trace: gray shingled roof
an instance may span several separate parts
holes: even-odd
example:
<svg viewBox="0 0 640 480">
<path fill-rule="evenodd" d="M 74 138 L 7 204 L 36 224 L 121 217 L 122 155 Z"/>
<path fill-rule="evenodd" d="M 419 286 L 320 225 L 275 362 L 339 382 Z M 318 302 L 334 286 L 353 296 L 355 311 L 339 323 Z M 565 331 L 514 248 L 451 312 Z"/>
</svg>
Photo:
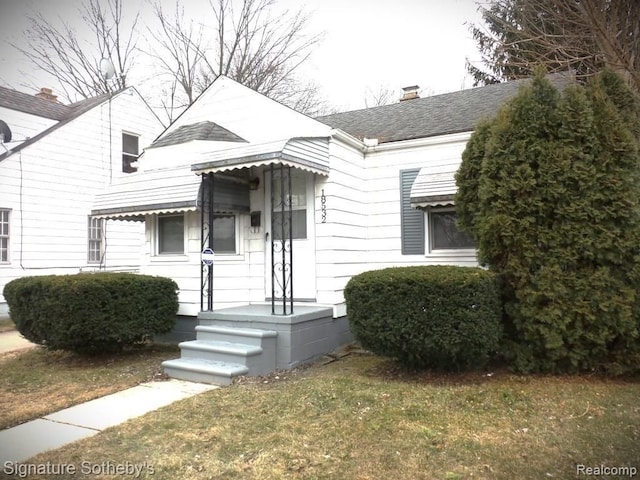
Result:
<svg viewBox="0 0 640 480">
<path fill-rule="evenodd" d="M 9 89 L 10 88 L 0 87 L 0 107 L 4 107 L 10 109 L 38 116 L 55 120 L 62 120 L 68 112 L 69 107 L 63 104 L 52 101 L 39 98 L 34 95 L 29 94 Z"/>
<path fill-rule="evenodd" d="M 153 148 L 179 144 L 195 140 L 214 141 L 220 141 L 246 143 L 246 141 L 234 133 L 210 121 L 204 121 L 194 124 L 184 125 L 171 132 L 157 140 L 147 148 Z"/>
<path fill-rule="evenodd" d="M 12 148 L 10 152 L 0 152 L 0 161 L 12 154 L 21 150 L 36 142 L 84 113 L 108 100 L 110 94 L 104 94 L 67 105 L 40 98 L 0 86 L 0 106 L 18 111 L 56 120 L 58 120 L 58 122 L 45 130 L 23 142 L 19 145 Z M 114 92 L 114 95 L 120 92 Z"/>
<path fill-rule="evenodd" d="M 59 121 L 63 120 L 79 111 L 85 111 L 92 106 L 97 104 L 108 98 L 108 95 L 103 95 L 84 100 L 68 105 L 36 97 L 35 95 L 28 94 L 0 86 L 0 106 L 5 108 Z"/>
<path fill-rule="evenodd" d="M 367 138 L 376 138 L 382 143 L 421 138 L 468 131 L 472 131 L 479 121 L 494 116 L 504 102 L 518 93 L 520 87 L 530 80 L 518 80 L 509 82 L 405 101 L 394 104 L 317 117 L 316 120 L 344 131 L 360 139 Z M 574 78 L 567 74 L 552 74 L 547 77 L 558 88 L 564 88 Z"/>
</svg>

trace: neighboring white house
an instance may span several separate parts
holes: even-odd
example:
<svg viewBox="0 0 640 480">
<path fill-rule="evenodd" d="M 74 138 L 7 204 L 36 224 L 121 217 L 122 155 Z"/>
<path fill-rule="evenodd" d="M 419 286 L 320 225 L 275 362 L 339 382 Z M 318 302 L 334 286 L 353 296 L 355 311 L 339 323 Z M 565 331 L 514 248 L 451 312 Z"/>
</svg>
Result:
<svg viewBox="0 0 640 480">
<path fill-rule="evenodd" d="M 11 139 L 4 137 L 0 143 L 0 313 L 6 313 L 7 306 L 1 294 L 5 284 L 15 278 L 28 275 L 62 274 L 103 269 L 139 271 L 141 255 L 141 241 L 145 231 L 136 223 L 91 218 L 90 214 L 95 195 L 134 170 L 137 157 L 162 131 L 163 125 L 135 89 L 129 88 L 110 95 L 104 95 L 68 105 L 61 104 L 48 88 L 34 95 L 0 87 L 0 119 L 10 132 Z"/>
<path fill-rule="evenodd" d="M 454 178 L 463 151 L 477 121 L 493 116 L 503 102 L 517 93 L 522 82 L 511 82 L 425 98 L 410 93 L 396 104 L 311 119 L 221 75 L 141 156 L 139 172 L 120 178 L 98 195 L 91 210 L 95 218 L 145 221 L 145 239 L 141 272 L 175 278 L 180 288 L 180 315 L 200 317 L 198 340 L 182 349 L 209 350 L 203 328 L 250 326 L 275 334 L 295 354 L 279 354 L 276 367 L 286 367 L 316 354 L 325 353 L 346 337 L 344 287 L 351 277 L 363 271 L 391 266 L 438 264 L 477 265 L 474 245 L 456 229 L 453 196 L 456 190 Z M 300 324 L 295 316 L 317 313 L 322 326 L 308 324 L 300 332 L 290 327 L 283 338 L 283 323 Z M 172 375 L 189 366 L 170 364 Z M 209 381 L 199 374 L 183 377 Z M 194 369 L 201 373 L 209 367 L 198 366 Z M 566 82 L 562 76 L 553 81 Z"/>
</svg>

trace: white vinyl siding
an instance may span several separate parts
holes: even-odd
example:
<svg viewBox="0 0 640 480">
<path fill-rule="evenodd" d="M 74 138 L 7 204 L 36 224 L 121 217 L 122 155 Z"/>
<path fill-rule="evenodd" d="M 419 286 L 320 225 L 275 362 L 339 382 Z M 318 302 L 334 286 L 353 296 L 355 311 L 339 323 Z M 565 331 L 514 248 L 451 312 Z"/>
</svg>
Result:
<svg viewBox="0 0 640 480">
<path fill-rule="evenodd" d="M 428 221 L 424 210 L 409 207 L 406 211 L 412 211 L 422 216 L 422 220 L 415 220 L 423 223 L 423 230 L 414 234 L 422 236 L 425 240 L 424 253 L 408 255 L 402 253 L 401 225 L 402 197 L 399 191 L 399 177 L 401 171 L 420 170 L 426 168 L 439 171 L 456 171 L 470 134 L 465 133 L 415 141 L 400 142 L 396 145 L 379 145 L 365 155 L 365 196 L 367 205 L 368 219 L 366 257 L 366 266 L 368 270 L 397 266 L 448 264 L 464 266 L 478 266 L 475 249 L 455 249 L 429 250 L 428 241 Z M 332 169 L 337 165 L 332 159 Z"/>
<path fill-rule="evenodd" d="M 51 131 L 38 140 L 0 161 L 0 208 L 10 210 L 9 262 L 0 265 L 0 312 L 3 307 L 2 287 L 12 279 L 27 275 L 68 274 L 97 269 L 97 264 L 88 263 L 88 222 L 94 199 L 107 185 L 125 174 L 121 172 L 121 131 L 134 131 L 140 134 L 139 145 L 140 149 L 148 145 L 163 128 L 160 122 L 137 94 L 130 95 L 126 91 L 112 95 L 110 106 L 108 100 Z M 144 235 L 144 223 L 107 220 L 103 231 L 108 233 L 102 267 L 108 270 L 139 271 Z M 11 126 L 15 123 L 13 115 L 6 111 L 1 118 Z M 15 138 L 22 138 L 15 129 Z"/>
<path fill-rule="evenodd" d="M 360 151 L 340 141 L 333 140 L 330 145 L 331 161 L 331 171 L 329 177 L 317 177 L 314 202 L 316 223 L 316 277 L 317 301 L 323 304 L 340 305 L 339 309 L 344 310 L 343 288 L 352 276 L 368 269 L 366 259 L 368 210 L 372 199 L 365 194 L 366 184 L 363 155 Z"/>
</svg>

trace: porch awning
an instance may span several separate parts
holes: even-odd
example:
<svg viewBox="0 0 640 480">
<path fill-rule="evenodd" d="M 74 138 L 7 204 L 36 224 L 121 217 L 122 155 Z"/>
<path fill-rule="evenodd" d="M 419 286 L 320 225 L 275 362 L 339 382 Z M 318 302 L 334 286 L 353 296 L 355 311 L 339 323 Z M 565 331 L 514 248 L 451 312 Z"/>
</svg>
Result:
<svg viewBox="0 0 640 480">
<path fill-rule="evenodd" d="M 410 203 L 412 208 L 422 208 L 449 205 L 453 204 L 455 194 L 457 190 L 455 179 L 455 174 L 458 166 L 433 166 L 421 168 L 412 186 L 410 196 Z"/>
<path fill-rule="evenodd" d="M 132 220 L 144 220 L 144 216 L 149 214 L 183 212 L 196 210 L 198 206 L 198 195 L 202 178 L 191 171 L 187 165 L 179 168 L 162 169 L 138 172 L 130 174 L 111 185 L 102 193 L 96 196 L 91 213 L 93 217 Z"/>
<path fill-rule="evenodd" d="M 199 174 L 213 172 L 220 172 L 253 167 L 272 165 L 272 164 L 289 166 L 325 176 L 329 174 L 329 137 L 312 137 L 310 138 L 294 138 L 259 144 L 253 144 L 217 151 L 205 152 L 200 155 L 200 161 L 192 165 L 191 169 Z"/>
</svg>

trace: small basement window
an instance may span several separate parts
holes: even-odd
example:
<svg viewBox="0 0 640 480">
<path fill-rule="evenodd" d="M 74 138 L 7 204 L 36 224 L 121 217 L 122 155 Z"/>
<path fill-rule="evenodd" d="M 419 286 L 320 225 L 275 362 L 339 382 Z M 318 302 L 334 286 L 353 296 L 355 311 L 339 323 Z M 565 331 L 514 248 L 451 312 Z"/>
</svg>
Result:
<svg viewBox="0 0 640 480">
<path fill-rule="evenodd" d="M 454 208 L 440 208 L 436 209 L 430 209 L 428 212 L 429 244 L 430 250 L 472 249 L 476 248 L 472 238 L 467 234 L 459 230 L 457 226 L 457 216 Z"/>
<path fill-rule="evenodd" d="M 134 134 L 124 133 L 123 131 L 122 136 L 122 171 L 125 173 L 132 173 L 137 171 L 137 167 L 131 165 L 136 162 L 139 156 L 139 136 Z"/>
</svg>

